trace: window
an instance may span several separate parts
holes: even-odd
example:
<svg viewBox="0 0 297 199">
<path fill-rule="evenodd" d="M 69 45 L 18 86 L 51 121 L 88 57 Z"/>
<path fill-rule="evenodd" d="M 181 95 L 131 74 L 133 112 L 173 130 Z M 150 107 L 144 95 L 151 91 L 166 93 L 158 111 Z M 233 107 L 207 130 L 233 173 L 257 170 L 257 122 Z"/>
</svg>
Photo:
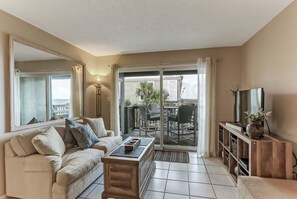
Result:
<svg viewBox="0 0 297 199">
<path fill-rule="evenodd" d="M 54 119 L 68 117 L 70 116 L 71 82 L 71 74 L 42 74 L 24 73 L 20 74 L 19 81 L 19 89 L 18 93 L 20 101 L 19 108 L 19 117 L 17 121 L 18 124 L 22 125 L 30 123 L 42 122 Z"/>
<path fill-rule="evenodd" d="M 51 89 L 50 87 L 51 93 L 51 117 L 59 118 L 60 117 L 64 118 L 65 117 L 69 117 L 69 113 L 70 107 L 69 109 L 70 104 L 71 90 L 71 79 L 70 75 L 62 76 L 56 75 L 52 75 L 54 76 L 50 76 L 51 84 Z"/>
</svg>

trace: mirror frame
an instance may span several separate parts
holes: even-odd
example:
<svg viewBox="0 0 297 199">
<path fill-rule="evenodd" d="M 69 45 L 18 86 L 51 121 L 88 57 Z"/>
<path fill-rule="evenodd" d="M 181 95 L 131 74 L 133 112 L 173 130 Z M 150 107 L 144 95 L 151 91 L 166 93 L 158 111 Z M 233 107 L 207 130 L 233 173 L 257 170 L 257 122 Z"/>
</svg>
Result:
<svg viewBox="0 0 297 199">
<path fill-rule="evenodd" d="M 15 59 L 14 50 L 14 42 L 17 42 L 28 46 L 45 52 L 51 54 L 58 56 L 70 62 L 75 62 L 73 63 L 80 64 L 83 68 L 83 77 L 82 106 L 82 115 L 77 117 L 73 117 L 74 120 L 79 119 L 84 115 L 85 111 L 85 101 L 86 79 L 86 65 L 80 61 L 74 59 L 66 56 L 62 54 L 44 47 L 15 36 L 13 35 L 9 35 L 9 71 L 10 91 L 9 89 L 10 95 L 10 131 L 14 131 L 23 130 L 31 128 L 33 129 L 36 128 L 49 126 L 53 125 L 64 124 L 65 119 L 60 119 L 38 123 L 19 126 L 15 126 L 15 101 L 14 80 Z"/>
</svg>

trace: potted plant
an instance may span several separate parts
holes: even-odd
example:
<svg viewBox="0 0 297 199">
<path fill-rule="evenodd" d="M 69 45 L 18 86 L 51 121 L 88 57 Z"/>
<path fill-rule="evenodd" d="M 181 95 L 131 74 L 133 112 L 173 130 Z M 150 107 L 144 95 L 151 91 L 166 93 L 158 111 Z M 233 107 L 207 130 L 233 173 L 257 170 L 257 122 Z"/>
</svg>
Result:
<svg viewBox="0 0 297 199">
<path fill-rule="evenodd" d="M 131 105 L 131 101 L 128 99 L 126 99 L 124 103 L 126 107 Z"/>
<path fill-rule="evenodd" d="M 141 84 L 136 88 L 135 95 L 140 97 L 141 101 L 142 99 L 145 104 L 148 104 L 150 99 L 149 98 L 150 94 L 151 95 L 153 91 L 153 84 L 146 81 L 143 81 L 139 83 Z"/>
<path fill-rule="evenodd" d="M 247 133 L 251 139 L 261 139 L 259 138 L 263 137 L 264 131 L 263 122 L 267 120 L 270 116 L 272 112 L 264 112 L 263 109 L 261 109 L 255 113 L 252 114 L 248 112 L 245 112 L 246 115 L 249 120 L 249 124 L 248 124 L 246 129 Z"/>
<path fill-rule="evenodd" d="M 140 97 L 141 101 L 142 99 L 144 103 L 145 104 L 147 105 L 151 103 L 155 103 L 159 104 L 160 102 L 160 91 L 156 90 L 153 88 L 153 84 L 145 81 L 142 81 L 138 87 L 137 87 L 135 92 L 135 96 Z M 165 90 L 163 92 L 163 96 L 164 102 L 169 97 L 169 93 Z"/>
</svg>

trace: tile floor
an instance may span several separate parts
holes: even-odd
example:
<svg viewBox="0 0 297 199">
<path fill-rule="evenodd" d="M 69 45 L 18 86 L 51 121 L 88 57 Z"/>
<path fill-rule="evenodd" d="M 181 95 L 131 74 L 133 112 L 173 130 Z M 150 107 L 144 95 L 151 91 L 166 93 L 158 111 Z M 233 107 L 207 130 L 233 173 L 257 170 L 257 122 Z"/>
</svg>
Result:
<svg viewBox="0 0 297 199">
<path fill-rule="evenodd" d="M 145 195 L 145 199 L 200 199 L 205 198 L 232 199 L 239 198 L 235 185 L 223 166 L 221 164 L 216 158 L 211 158 L 205 159 L 198 158 L 196 153 L 190 152 L 190 163 L 177 163 L 156 161 L 156 169 L 153 174 Z M 103 183 L 103 176 L 100 176 L 97 180 L 84 191 L 77 199 L 101 199 L 101 194 L 104 188 Z"/>
</svg>

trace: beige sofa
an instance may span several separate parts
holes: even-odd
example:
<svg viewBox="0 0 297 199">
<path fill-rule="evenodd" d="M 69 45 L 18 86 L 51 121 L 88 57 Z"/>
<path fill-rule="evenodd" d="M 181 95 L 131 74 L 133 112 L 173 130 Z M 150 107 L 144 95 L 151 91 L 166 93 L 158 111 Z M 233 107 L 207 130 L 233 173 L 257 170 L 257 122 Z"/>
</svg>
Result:
<svg viewBox="0 0 297 199">
<path fill-rule="evenodd" d="M 68 148 L 66 152 L 61 157 L 59 156 L 41 155 L 37 153 L 26 155 L 19 155 L 14 151 L 22 149 L 25 152 L 30 150 L 29 144 L 27 145 L 27 141 L 17 142 L 11 143 L 10 140 L 5 143 L 5 171 L 6 195 L 12 197 L 31 199 L 70 199 L 75 198 L 85 189 L 98 177 L 103 173 L 103 166 L 101 160 L 104 154 L 122 142 L 122 136 L 114 136 L 113 131 L 108 131 L 108 136 L 99 138 L 100 142 L 97 143 L 90 148 L 82 150 L 76 147 Z M 55 128 L 63 140 L 65 134 L 65 126 L 56 126 Z"/>
<path fill-rule="evenodd" d="M 296 199 L 297 197 L 297 181 L 291 180 L 280 179 L 251 176 L 239 176 L 238 179 L 237 186 L 240 198 L 245 199 Z"/>
</svg>

